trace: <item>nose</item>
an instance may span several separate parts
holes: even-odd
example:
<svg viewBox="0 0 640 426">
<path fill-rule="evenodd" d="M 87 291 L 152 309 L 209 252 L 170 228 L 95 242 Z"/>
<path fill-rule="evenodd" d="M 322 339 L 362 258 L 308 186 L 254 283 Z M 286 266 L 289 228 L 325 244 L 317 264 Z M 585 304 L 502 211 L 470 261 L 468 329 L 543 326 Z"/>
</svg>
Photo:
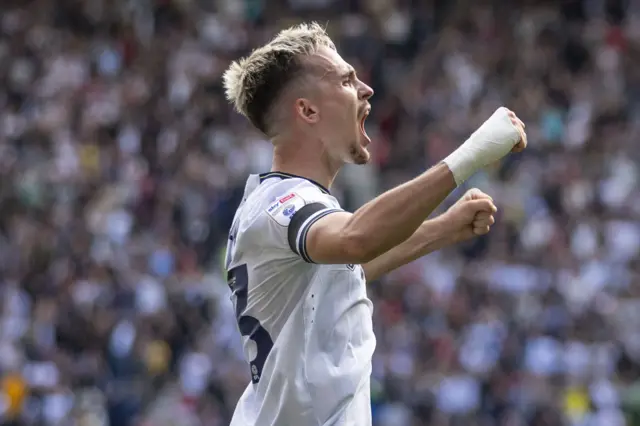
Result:
<svg viewBox="0 0 640 426">
<path fill-rule="evenodd" d="M 374 90 L 369 86 L 363 82 L 359 81 L 360 84 L 358 94 L 360 100 L 367 100 L 373 96 L 374 92 Z"/>
</svg>

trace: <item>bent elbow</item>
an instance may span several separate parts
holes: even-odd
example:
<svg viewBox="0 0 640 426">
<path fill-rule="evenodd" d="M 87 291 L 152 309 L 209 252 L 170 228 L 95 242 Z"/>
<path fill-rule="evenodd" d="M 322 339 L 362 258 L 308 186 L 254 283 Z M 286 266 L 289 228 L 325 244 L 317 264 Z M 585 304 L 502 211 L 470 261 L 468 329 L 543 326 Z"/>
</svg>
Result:
<svg viewBox="0 0 640 426">
<path fill-rule="evenodd" d="M 367 263 L 374 259 L 377 255 L 375 252 L 374 248 L 367 240 L 366 236 L 358 235 L 348 235 L 344 237 L 343 249 L 345 257 L 349 261 L 344 263 L 360 264 L 359 265 Z"/>
</svg>

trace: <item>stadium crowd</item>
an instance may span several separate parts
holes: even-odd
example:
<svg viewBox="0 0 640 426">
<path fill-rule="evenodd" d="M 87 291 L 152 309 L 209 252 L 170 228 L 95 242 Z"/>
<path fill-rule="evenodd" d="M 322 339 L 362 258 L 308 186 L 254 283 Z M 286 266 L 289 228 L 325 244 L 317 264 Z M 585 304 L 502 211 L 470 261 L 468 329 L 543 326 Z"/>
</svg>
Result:
<svg viewBox="0 0 640 426">
<path fill-rule="evenodd" d="M 498 105 L 508 105 L 526 122 L 531 148 L 474 177 L 465 187 L 476 186 L 493 196 L 501 211 L 490 236 L 435 253 L 369 285 L 378 344 L 374 363 L 372 401 L 376 426 L 640 426 L 640 78 L 640 9 L 636 2 L 600 0 L 423 0 L 2 0 L 0 8 L 0 422 L 4 426 L 224 426 L 249 379 L 221 262 L 228 228 L 248 174 L 270 170 L 270 144 L 227 106 L 219 79 L 229 61 L 271 37 L 280 28 L 309 18 L 325 23 L 344 56 L 376 90 L 367 126 L 375 161 L 365 168 L 348 167 L 335 183 L 334 193 L 350 211 L 382 191 L 424 171 L 462 142 Z"/>
</svg>

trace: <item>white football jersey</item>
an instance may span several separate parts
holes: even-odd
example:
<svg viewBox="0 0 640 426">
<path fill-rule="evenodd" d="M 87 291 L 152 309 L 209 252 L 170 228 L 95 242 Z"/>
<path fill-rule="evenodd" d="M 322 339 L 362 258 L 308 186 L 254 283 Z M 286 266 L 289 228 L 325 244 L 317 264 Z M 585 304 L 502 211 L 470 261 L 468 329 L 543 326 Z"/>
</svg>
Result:
<svg viewBox="0 0 640 426">
<path fill-rule="evenodd" d="M 227 256 L 228 279 L 246 357 L 250 365 L 251 381 L 236 406 L 231 426 L 316 426 L 343 425 L 366 426 L 371 424 L 370 391 L 371 362 L 376 342 L 372 327 L 372 302 L 367 298 L 364 271 L 359 265 L 316 265 L 306 251 L 306 235 L 312 224 L 322 217 L 341 210 L 338 201 L 321 185 L 300 177 L 278 172 L 249 176 L 242 202 L 236 213 L 229 237 Z"/>
</svg>

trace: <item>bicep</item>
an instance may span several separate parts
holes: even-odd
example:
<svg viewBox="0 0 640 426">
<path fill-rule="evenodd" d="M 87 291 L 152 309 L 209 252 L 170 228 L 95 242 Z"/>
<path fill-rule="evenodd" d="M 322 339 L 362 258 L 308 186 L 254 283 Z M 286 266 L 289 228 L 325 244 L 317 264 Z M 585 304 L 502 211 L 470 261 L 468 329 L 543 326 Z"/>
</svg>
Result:
<svg viewBox="0 0 640 426">
<path fill-rule="evenodd" d="M 348 224 L 353 214 L 337 209 L 327 209 L 320 203 L 314 203 L 306 206 L 296 213 L 289 226 L 289 242 L 291 249 L 302 257 L 307 262 L 323 264 L 358 264 L 363 261 L 361 251 L 348 231 Z"/>
</svg>

